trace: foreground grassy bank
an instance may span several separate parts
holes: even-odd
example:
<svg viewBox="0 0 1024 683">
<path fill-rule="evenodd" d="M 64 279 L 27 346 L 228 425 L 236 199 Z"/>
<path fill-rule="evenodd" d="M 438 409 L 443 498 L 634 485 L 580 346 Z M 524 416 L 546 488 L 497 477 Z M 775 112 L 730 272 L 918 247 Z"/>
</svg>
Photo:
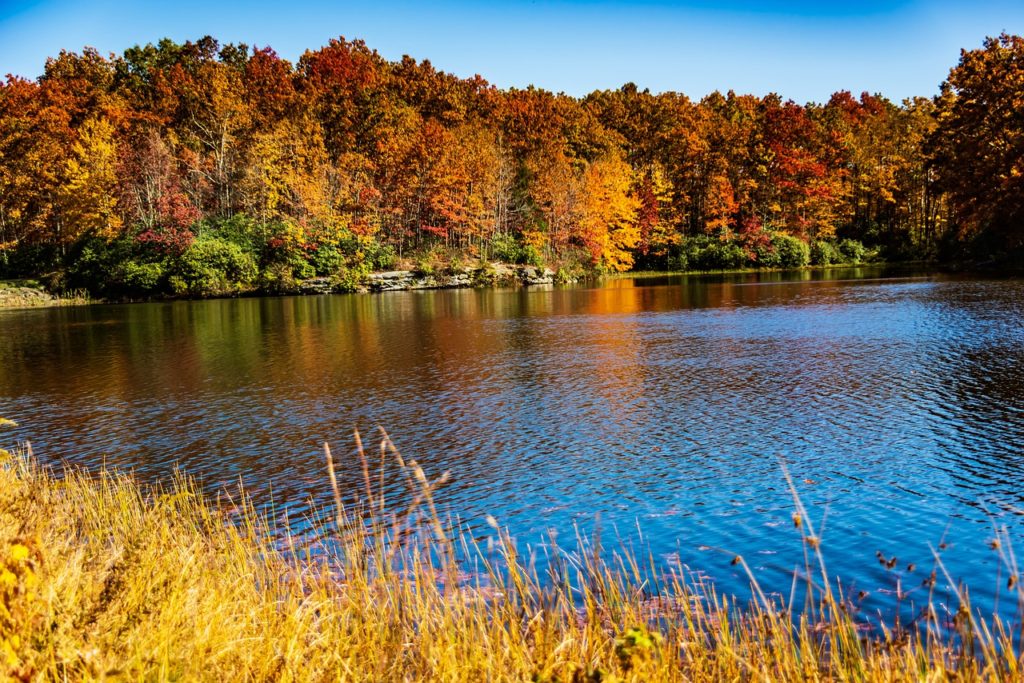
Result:
<svg viewBox="0 0 1024 683">
<path fill-rule="evenodd" d="M 118 473 L 90 476 L 73 469 L 54 476 L 26 453 L 0 453 L 0 679 L 33 680 L 489 680 L 566 682 L 694 680 L 1019 680 L 1022 661 L 1014 657 L 1014 639 L 997 625 L 970 618 L 967 603 L 948 629 L 926 619 L 920 629 L 864 631 L 849 603 L 829 586 L 815 533 L 797 499 L 798 524 L 809 552 L 810 605 L 798 613 L 754 590 L 750 604 L 716 596 L 711 588 L 686 588 L 681 577 L 658 576 L 625 556 L 605 563 L 587 540 L 563 555 L 543 582 L 497 526 L 487 548 L 439 521 L 433 503 L 438 482 L 429 482 L 415 462 L 405 462 L 387 439 L 381 444 L 380 476 L 399 477 L 411 488 L 413 503 L 391 514 L 376 481 L 378 468 L 361 459 L 366 488 L 348 506 L 334 482 L 337 515 L 322 532 L 316 552 L 268 522 L 243 501 L 207 500 L 184 477 L 151 490 Z M 335 481 L 332 465 L 324 483 Z"/>
</svg>

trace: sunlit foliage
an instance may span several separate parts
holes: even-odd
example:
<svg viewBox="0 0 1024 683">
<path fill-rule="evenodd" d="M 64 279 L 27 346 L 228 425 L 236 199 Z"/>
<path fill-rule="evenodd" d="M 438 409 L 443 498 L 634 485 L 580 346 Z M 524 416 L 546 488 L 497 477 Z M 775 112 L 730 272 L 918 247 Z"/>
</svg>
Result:
<svg viewBox="0 0 1024 683">
<path fill-rule="evenodd" d="M 34 82 L 10 76 L 0 87 L 0 269 L 24 274 L 71 270 L 83 249 L 97 241 L 124 243 L 119 249 L 140 264 L 182 252 L 205 233 L 233 241 L 254 258 L 261 273 L 286 267 L 288 279 L 307 275 L 313 254 L 324 248 L 352 257 L 343 247 L 367 239 L 401 257 L 441 249 L 473 258 L 494 258 L 494 244 L 513 242 L 542 261 L 611 270 L 679 264 L 687 240 L 710 237 L 746 253 L 746 265 L 767 264 L 775 235 L 789 235 L 807 242 L 855 239 L 891 258 L 934 257 L 949 236 L 999 235 L 1010 247 L 1020 242 L 1022 195 L 1022 40 L 1005 35 L 963 55 L 936 101 L 920 98 L 897 104 L 877 95 L 838 92 L 823 104 L 714 92 L 697 103 L 678 93 L 654 94 L 630 84 L 579 99 L 534 88 L 499 90 L 479 77 L 459 78 L 407 57 L 391 63 L 362 42 L 338 38 L 290 63 L 269 48 L 219 43 L 211 37 L 181 44 L 167 39 L 106 57 L 93 50 L 60 53 Z"/>
</svg>

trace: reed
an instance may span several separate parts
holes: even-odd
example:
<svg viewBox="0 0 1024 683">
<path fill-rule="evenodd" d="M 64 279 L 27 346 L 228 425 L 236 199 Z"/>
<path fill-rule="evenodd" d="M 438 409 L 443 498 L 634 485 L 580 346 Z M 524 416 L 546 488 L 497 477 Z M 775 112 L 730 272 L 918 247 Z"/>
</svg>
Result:
<svg viewBox="0 0 1024 683">
<path fill-rule="evenodd" d="M 39 465 L 29 448 L 0 457 L 0 680 L 169 680 L 538 681 L 551 682 L 775 680 L 1020 680 L 1019 636 L 1005 624 L 973 614 L 965 591 L 953 626 L 940 625 L 932 608 L 918 625 L 865 632 L 847 598 L 827 574 L 822 543 L 794 488 L 795 520 L 807 553 L 806 601 L 769 599 L 753 580 L 750 598 L 719 595 L 712 586 L 658 571 L 652 558 L 600 547 L 599 539 L 578 537 L 574 547 L 549 550 L 546 559 L 525 555 L 493 518 L 490 537 L 481 541 L 438 514 L 436 502 L 444 478 L 432 481 L 383 434 L 374 461 L 359 447 L 360 492 L 341 491 L 335 475 L 335 458 L 327 447 L 325 486 L 333 488 L 334 510 L 309 510 L 313 531 L 297 535 L 260 511 L 243 494 L 209 499 L 183 474 L 163 487 L 146 487 L 120 472 L 52 471 Z M 408 503 L 391 510 L 381 483 L 396 477 L 409 488 Z M 1012 552 L 1002 548 L 1007 567 L 1017 576 Z M 1009 586 L 1020 600 L 1020 584 Z"/>
</svg>

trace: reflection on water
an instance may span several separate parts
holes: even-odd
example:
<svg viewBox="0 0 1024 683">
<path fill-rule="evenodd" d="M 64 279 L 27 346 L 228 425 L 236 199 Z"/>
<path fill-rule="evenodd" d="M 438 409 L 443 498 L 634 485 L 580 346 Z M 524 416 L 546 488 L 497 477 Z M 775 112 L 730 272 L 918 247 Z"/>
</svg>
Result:
<svg viewBox="0 0 1024 683">
<path fill-rule="evenodd" d="M 536 543 L 552 528 L 571 538 L 575 524 L 586 532 L 598 524 L 630 542 L 642 535 L 659 561 L 701 567 L 725 588 L 745 593 L 747 581 L 723 555 L 700 550 L 711 545 L 744 554 L 765 586 L 786 593 L 803 552 L 790 522 L 792 506 L 779 463 L 788 463 L 807 505 L 827 517 L 823 539 L 831 572 L 880 597 L 897 585 L 917 586 L 931 568 L 931 547 L 952 540 L 944 559 L 954 577 L 976 582 L 975 599 L 991 600 L 998 557 L 985 546 L 993 524 L 1007 525 L 1016 540 L 1024 536 L 1024 281 L 891 276 L 868 269 L 760 276 L 624 278 L 593 286 L 503 291 L 473 290 L 191 302 L 0 312 L 0 414 L 22 424 L 7 440 L 27 438 L 42 457 L 96 466 L 106 461 L 158 481 L 180 464 L 212 491 L 241 482 L 260 499 L 300 511 L 310 497 L 329 502 L 319 447 L 327 439 L 344 454 L 352 428 L 387 427 L 400 448 L 435 475 L 450 469 L 455 477 L 440 496 L 449 511 L 473 527 L 491 513 L 519 539 Z M 353 489 L 362 477 L 350 457 L 340 473 Z M 901 561 L 889 572 L 874 559 L 878 550 Z M 401 495 L 399 482 L 389 482 L 391 499 Z"/>
</svg>

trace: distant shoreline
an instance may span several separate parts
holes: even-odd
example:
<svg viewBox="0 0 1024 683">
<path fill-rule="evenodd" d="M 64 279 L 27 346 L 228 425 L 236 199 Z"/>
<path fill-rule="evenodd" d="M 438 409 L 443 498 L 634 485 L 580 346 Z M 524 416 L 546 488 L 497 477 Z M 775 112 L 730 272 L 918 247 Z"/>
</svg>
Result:
<svg viewBox="0 0 1024 683">
<path fill-rule="evenodd" d="M 83 292 L 56 294 L 47 291 L 40 282 L 31 280 L 0 281 L 0 310 L 17 310 L 93 304 L 115 304 L 267 297 L 310 296 L 329 294 L 377 294 L 386 292 L 455 289 L 527 288 L 571 284 L 579 282 L 674 276 L 700 276 L 816 272 L 836 269 L 922 267 L 940 268 L 939 264 L 919 261 L 894 263 L 878 261 L 856 264 L 809 265 L 797 268 L 749 268 L 710 270 L 648 270 L 601 274 L 591 273 L 572 277 L 546 268 L 499 263 L 492 263 L 483 268 L 463 268 L 437 273 L 425 273 L 414 270 L 393 270 L 370 273 L 355 289 L 336 289 L 327 277 L 312 278 L 299 282 L 295 290 L 276 292 L 256 289 L 231 295 L 187 296 L 166 295 L 143 298 L 92 298 Z"/>
</svg>

